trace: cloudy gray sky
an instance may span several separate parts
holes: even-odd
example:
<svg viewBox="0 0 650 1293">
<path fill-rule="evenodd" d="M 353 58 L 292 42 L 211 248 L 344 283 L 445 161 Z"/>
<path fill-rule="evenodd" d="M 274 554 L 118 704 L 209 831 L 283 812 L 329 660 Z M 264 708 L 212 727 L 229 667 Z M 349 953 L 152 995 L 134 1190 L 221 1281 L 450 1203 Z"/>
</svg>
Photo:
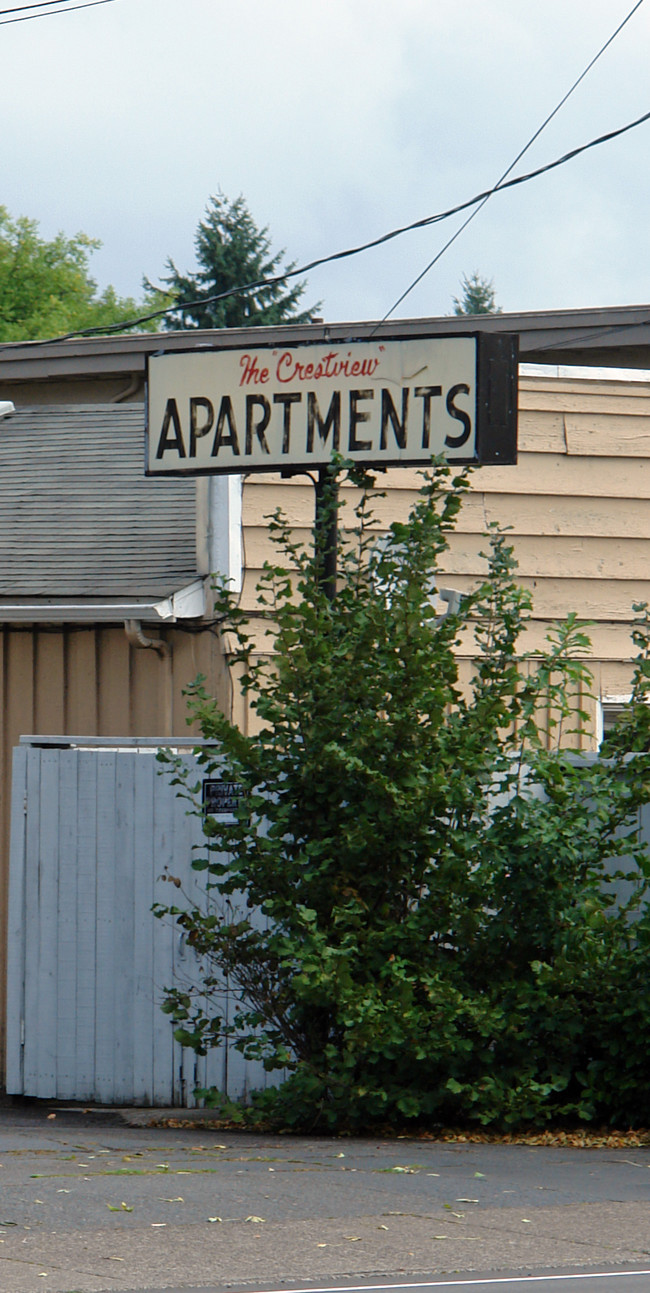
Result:
<svg viewBox="0 0 650 1293">
<path fill-rule="evenodd" d="M 220 188 L 231 198 L 243 193 L 255 218 L 298 263 L 341 249 L 460 202 L 494 183 L 630 9 L 631 0 L 126 0 L 0 27 L 0 201 L 13 214 L 34 217 L 45 236 L 82 230 L 103 242 L 91 265 L 101 287 L 111 282 L 121 294 L 140 295 L 143 274 L 157 282 L 169 255 L 183 271 L 194 267 L 193 236 L 210 195 Z M 398 310 L 399 318 L 448 313 L 462 273 L 477 270 L 494 280 L 498 302 L 508 311 L 649 302 L 650 123 L 521 188 L 495 197 Z M 517 169 L 529 170 L 650 110 L 650 0 L 646 0 Z M 321 299 L 327 320 L 381 318 L 457 225 L 450 221 L 310 275 L 306 304 Z M 0 0 L 0 11 L 27 1 Z"/>
</svg>

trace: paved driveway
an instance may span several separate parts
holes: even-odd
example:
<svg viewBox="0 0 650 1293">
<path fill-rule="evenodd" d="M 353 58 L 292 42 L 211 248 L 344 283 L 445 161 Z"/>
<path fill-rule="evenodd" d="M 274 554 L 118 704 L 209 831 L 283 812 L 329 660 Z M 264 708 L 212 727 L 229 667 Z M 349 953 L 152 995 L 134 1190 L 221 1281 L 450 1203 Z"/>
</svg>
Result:
<svg viewBox="0 0 650 1293">
<path fill-rule="evenodd" d="M 436 1144 L 406 1140 L 342 1140 L 210 1132 L 199 1125 L 189 1130 L 130 1128 L 116 1115 L 56 1111 L 38 1107 L 0 1110 L 0 1293 L 28 1293 L 49 1288 L 57 1293 L 98 1293 L 108 1290 L 274 1289 L 308 1285 L 311 1293 L 324 1286 L 456 1279 L 473 1272 L 501 1282 L 456 1288 L 520 1291 L 504 1277 L 524 1275 L 532 1292 L 587 1293 L 575 1277 L 586 1266 L 599 1293 L 610 1293 L 604 1274 L 609 1268 L 650 1269 L 650 1150 L 590 1150 Z M 650 1291 L 650 1275 L 618 1278 L 629 1293 Z M 547 1278 L 535 1289 L 530 1274 L 545 1273 Z M 563 1269 L 574 1278 L 559 1282 Z"/>
</svg>

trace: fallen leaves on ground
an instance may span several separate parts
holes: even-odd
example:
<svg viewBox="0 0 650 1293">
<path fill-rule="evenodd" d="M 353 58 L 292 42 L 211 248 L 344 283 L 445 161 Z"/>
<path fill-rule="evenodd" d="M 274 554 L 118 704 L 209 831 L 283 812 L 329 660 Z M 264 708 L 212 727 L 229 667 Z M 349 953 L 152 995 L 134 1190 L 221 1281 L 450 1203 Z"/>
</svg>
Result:
<svg viewBox="0 0 650 1293">
<path fill-rule="evenodd" d="M 496 1144 L 523 1144 L 538 1147 L 551 1146 L 573 1148 L 633 1148 L 650 1144 L 650 1129 L 627 1130 L 593 1130 L 581 1129 L 573 1131 L 561 1130 L 546 1130 L 541 1132 L 497 1133 L 469 1130 L 445 1129 L 431 1136 L 431 1140 L 441 1141 L 447 1143 Z"/>
<path fill-rule="evenodd" d="M 505 1133 L 459 1128 L 445 1128 L 432 1131 L 412 1130 L 405 1133 L 401 1128 L 382 1127 L 379 1133 L 384 1137 L 393 1137 L 405 1140 L 450 1143 L 485 1144 L 520 1144 L 543 1147 L 588 1148 L 636 1148 L 650 1144 L 650 1127 L 634 1130 L 612 1129 L 547 1129 L 543 1131 L 528 1131 Z M 200 1131 L 217 1130 L 228 1130 L 241 1132 L 242 1128 L 223 1119 L 206 1118 L 154 1117 L 147 1121 L 146 1126 Z M 376 1132 L 369 1132 L 368 1136 L 374 1139 Z M 265 1129 L 261 1127 L 257 1131 L 264 1135 Z M 276 1134 L 278 1128 L 267 1128 Z"/>
</svg>

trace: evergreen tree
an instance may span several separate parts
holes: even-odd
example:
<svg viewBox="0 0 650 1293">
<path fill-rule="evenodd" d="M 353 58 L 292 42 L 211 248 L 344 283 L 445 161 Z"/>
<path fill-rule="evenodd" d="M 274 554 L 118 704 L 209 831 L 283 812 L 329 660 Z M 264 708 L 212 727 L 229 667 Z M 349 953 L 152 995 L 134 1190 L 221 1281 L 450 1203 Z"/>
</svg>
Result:
<svg viewBox="0 0 650 1293">
<path fill-rule="evenodd" d="M 482 276 L 475 270 L 469 277 L 463 274 L 461 285 L 462 293 L 461 298 L 453 297 L 454 314 L 458 316 L 463 315 L 488 314 L 501 313 L 501 308 L 496 306 L 495 295 L 493 281 Z"/>
<path fill-rule="evenodd" d="M 162 280 L 177 305 L 187 303 L 188 308 L 169 317 L 166 323 L 167 329 L 222 328 L 279 324 L 285 322 L 309 322 L 319 307 L 299 313 L 298 304 L 307 284 L 300 282 L 291 287 L 267 281 L 294 268 L 295 262 L 282 266 L 283 250 L 273 256 L 267 227 L 258 228 L 242 195 L 230 202 L 220 190 L 208 203 L 204 220 L 199 223 L 195 239 L 198 271 L 182 274 L 170 258 L 167 262 L 168 273 Z M 209 299 L 252 283 L 264 285 L 218 300 Z M 149 290 L 152 286 L 145 278 L 145 285 Z"/>
</svg>

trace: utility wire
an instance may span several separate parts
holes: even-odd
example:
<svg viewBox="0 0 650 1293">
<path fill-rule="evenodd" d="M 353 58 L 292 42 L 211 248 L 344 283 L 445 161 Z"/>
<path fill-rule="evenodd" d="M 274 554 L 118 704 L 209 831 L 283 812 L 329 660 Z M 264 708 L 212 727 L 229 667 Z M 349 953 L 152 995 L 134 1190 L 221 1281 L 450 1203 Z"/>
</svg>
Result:
<svg viewBox="0 0 650 1293">
<path fill-rule="evenodd" d="M 65 8 L 50 8 L 46 12 L 30 13 L 18 17 L 6 18 L 0 17 L 0 25 L 6 25 L 28 21 L 87 8 L 103 4 L 112 3 L 116 0 L 85 0 L 84 3 L 71 4 Z M 4 13 L 19 12 L 21 10 L 6 9 L 8 10 L 0 10 L 0 16 Z M 44 0 L 44 4 L 60 3 L 62 0 Z M 35 5 L 27 5 L 22 8 L 37 8 L 41 9 L 45 6 Z"/>
<path fill-rule="evenodd" d="M 70 0 L 41 0 L 37 3 L 32 3 L 6 8 L 0 8 L 0 18 L 6 14 L 21 13 L 35 9 L 45 9 L 55 5 L 69 4 Z"/>
<path fill-rule="evenodd" d="M 650 315 L 635 321 L 609 325 L 593 326 L 588 333 L 573 335 L 563 340 L 557 340 L 535 348 L 535 355 L 540 354 L 546 351 L 556 351 L 573 347 L 584 341 L 596 339 L 600 340 L 618 333 L 648 326 L 650 319 Z"/>
<path fill-rule="evenodd" d="M 359 254 L 413 230 L 437 223 L 471 207 L 476 208 L 432 260 L 391 307 L 381 322 L 385 322 L 398 306 L 430 270 L 495 193 L 526 182 L 566 163 L 589 149 L 611 140 L 637 127 L 650 119 L 650 112 L 623 127 L 594 139 L 546 165 L 512 180 L 507 177 L 637 10 L 645 0 L 637 0 L 634 6 L 492 188 L 457 206 L 398 228 L 358 246 L 315 259 L 300 267 L 290 269 L 279 275 L 239 286 L 224 292 L 147 313 L 129 321 L 69 332 L 55 338 L 12 343 L 12 349 L 19 345 L 40 346 L 77 338 L 107 335 L 124 332 L 150 321 L 265 287 L 277 285 L 322 265 Z M 114 0 L 88 0 L 68 8 L 79 9 L 114 2 Z M 0 19 L 0 25 L 47 15 L 41 13 L 10 19 Z M 60 0 L 44 0 L 41 6 L 26 5 L 22 8 L 43 7 L 47 4 L 60 3 Z M 53 9 L 52 13 L 64 13 L 70 9 Z M 14 10 L 0 10 L 0 14 Z"/>
<path fill-rule="evenodd" d="M 650 111 L 624 126 L 609 132 L 573 149 L 559 158 L 533 171 L 506 181 L 447 210 L 421 219 L 391 231 L 366 243 L 313 260 L 299 267 L 289 269 L 281 274 L 236 287 L 223 292 L 174 306 L 170 306 L 141 315 L 128 321 L 68 332 L 54 338 L 4 343 L 0 350 L 10 345 L 13 351 L 20 346 L 38 347 L 72 339 L 122 333 L 150 321 L 186 311 L 198 306 L 214 303 L 237 295 L 282 283 L 291 278 L 305 274 L 320 266 L 357 255 L 416 229 L 439 223 L 479 203 L 496 193 L 521 185 L 567 163 L 586 151 L 621 136 L 650 120 Z"/>
<path fill-rule="evenodd" d="M 592 59 L 570 88 L 517 155 L 491 190 L 487 192 L 476 208 L 470 214 L 428 264 L 397 299 L 383 317 L 381 322 L 385 322 L 398 307 L 438 262 L 469 224 L 473 221 L 495 192 L 501 187 L 514 168 L 550 123 L 621 31 L 645 1 L 638 0 L 627 15 Z"/>
</svg>

